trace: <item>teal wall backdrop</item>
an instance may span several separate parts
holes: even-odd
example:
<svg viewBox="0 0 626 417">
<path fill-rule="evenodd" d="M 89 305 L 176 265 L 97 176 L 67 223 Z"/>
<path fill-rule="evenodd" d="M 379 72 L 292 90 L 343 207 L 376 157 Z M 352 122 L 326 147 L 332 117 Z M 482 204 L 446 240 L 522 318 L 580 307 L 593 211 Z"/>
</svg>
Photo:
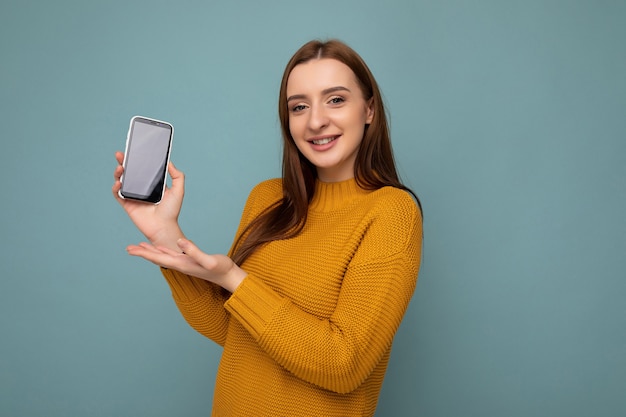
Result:
<svg viewBox="0 0 626 417">
<path fill-rule="evenodd" d="M 280 174 L 280 144 L 276 103 L 281 71 L 294 50 L 311 38 L 339 37 L 360 52 L 378 78 L 388 104 L 397 159 L 405 182 L 419 193 L 425 208 L 424 260 L 415 297 L 398 334 L 376 416 L 479 416 L 614 417 L 626 415 L 626 1 L 483 0 L 347 1 L 285 2 L 3 0 L 0 4 L 0 107 L 2 186 L 0 226 L 0 416 L 208 416 L 220 349 L 193 331 L 180 316 L 156 267 L 126 255 L 124 246 L 142 239 L 110 195 L 115 150 L 123 148 L 129 117 L 139 114 L 171 121 L 176 129 L 172 158 L 187 175 L 187 195 L 181 221 L 189 236 L 211 253 L 227 251 L 247 195 L 254 183 Z"/>
</svg>

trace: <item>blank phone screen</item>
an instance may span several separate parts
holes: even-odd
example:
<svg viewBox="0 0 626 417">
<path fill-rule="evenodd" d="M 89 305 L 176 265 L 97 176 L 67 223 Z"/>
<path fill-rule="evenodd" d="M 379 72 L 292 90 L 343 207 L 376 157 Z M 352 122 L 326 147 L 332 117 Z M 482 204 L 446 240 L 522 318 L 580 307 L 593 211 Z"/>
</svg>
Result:
<svg viewBox="0 0 626 417">
<path fill-rule="evenodd" d="M 122 180 L 122 188 L 121 192 L 124 197 L 138 199 L 157 203 L 161 198 L 165 181 L 165 172 L 171 140 L 172 130 L 169 125 L 148 120 L 136 119 L 132 123 L 127 150 L 125 169 Z"/>
</svg>

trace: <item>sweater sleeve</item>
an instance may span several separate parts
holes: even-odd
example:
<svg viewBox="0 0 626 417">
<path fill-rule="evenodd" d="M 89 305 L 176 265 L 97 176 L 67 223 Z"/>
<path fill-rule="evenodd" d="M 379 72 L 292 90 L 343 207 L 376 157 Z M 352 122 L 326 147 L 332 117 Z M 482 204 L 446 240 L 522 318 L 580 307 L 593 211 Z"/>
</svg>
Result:
<svg viewBox="0 0 626 417">
<path fill-rule="evenodd" d="M 376 218 L 370 224 L 344 277 L 336 309 L 328 319 L 322 319 L 304 311 L 288 299 L 283 297 L 253 275 L 249 275 L 225 304 L 227 310 L 254 336 L 261 347 L 277 362 L 299 378 L 334 392 L 347 393 L 357 388 L 371 373 L 389 351 L 394 336 L 405 312 L 415 288 L 420 262 L 422 235 L 421 216 L 412 201 L 402 200 L 402 206 Z"/>
<path fill-rule="evenodd" d="M 219 286 L 198 278 L 184 274 L 178 271 L 161 268 L 161 272 L 169 285 L 176 305 L 184 318 L 191 327 L 203 335 L 223 346 L 226 339 L 230 315 L 224 308 L 224 304 L 231 295 L 228 291 Z M 268 204 L 264 201 L 258 202 L 258 196 L 268 194 L 266 188 L 274 192 L 268 195 L 273 196 L 281 191 L 281 184 L 274 179 L 258 185 L 251 191 L 246 203 L 238 229 L 238 235 L 254 215 L 260 210 L 259 205 Z"/>
<path fill-rule="evenodd" d="M 183 317 L 191 327 L 201 334 L 223 346 L 226 339 L 228 324 L 230 316 L 224 308 L 224 304 L 230 293 L 218 286 L 207 281 L 187 275 L 175 270 L 161 268 L 162 273 L 170 287 L 174 301 Z"/>
</svg>

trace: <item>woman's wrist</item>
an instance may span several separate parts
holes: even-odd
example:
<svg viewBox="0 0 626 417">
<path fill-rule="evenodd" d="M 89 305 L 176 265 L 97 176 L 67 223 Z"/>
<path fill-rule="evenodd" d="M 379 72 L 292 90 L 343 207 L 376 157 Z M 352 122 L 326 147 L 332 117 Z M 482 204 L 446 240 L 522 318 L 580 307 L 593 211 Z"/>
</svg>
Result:
<svg viewBox="0 0 626 417">
<path fill-rule="evenodd" d="M 222 284 L 220 285 L 231 293 L 234 293 L 235 291 L 247 276 L 247 274 L 245 271 L 235 264 L 234 263 L 233 267 Z"/>
<path fill-rule="evenodd" d="M 177 223 L 175 223 L 161 229 L 156 235 L 152 237 L 148 237 L 152 245 L 158 247 L 163 247 L 180 252 L 181 250 L 177 243 L 181 238 L 185 238 L 184 234 Z"/>
</svg>

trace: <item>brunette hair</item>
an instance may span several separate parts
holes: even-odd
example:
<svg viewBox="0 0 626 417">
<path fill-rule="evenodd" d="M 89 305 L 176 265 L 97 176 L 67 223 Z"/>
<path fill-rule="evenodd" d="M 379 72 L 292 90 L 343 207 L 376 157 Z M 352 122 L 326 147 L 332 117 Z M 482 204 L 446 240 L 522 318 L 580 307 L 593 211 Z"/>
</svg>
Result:
<svg viewBox="0 0 626 417">
<path fill-rule="evenodd" d="M 365 100 L 370 101 L 374 112 L 372 122 L 365 127 L 364 136 L 358 151 L 354 169 L 355 179 L 361 188 L 373 190 L 387 186 L 391 186 L 405 190 L 412 194 L 421 210 L 421 204 L 415 193 L 402 184 L 397 173 L 390 139 L 388 123 L 381 94 L 375 78 L 362 58 L 352 49 L 343 42 L 336 40 L 321 41 L 313 40 L 302 46 L 292 57 L 285 68 L 281 83 L 278 104 L 278 111 L 281 124 L 283 141 L 282 179 L 283 197 L 264 211 L 250 223 L 236 241 L 233 253 L 233 260 L 239 265 L 258 248 L 268 242 L 293 237 L 301 231 L 307 219 L 308 206 L 313 197 L 317 175 L 315 166 L 305 158 L 296 146 L 290 132 L 287 99 L 287 81 L 292 70 L 298 65 L 312 60 L 325 58 L 334 59 L 348 66 L 355 75 Z"/>
</svg>

